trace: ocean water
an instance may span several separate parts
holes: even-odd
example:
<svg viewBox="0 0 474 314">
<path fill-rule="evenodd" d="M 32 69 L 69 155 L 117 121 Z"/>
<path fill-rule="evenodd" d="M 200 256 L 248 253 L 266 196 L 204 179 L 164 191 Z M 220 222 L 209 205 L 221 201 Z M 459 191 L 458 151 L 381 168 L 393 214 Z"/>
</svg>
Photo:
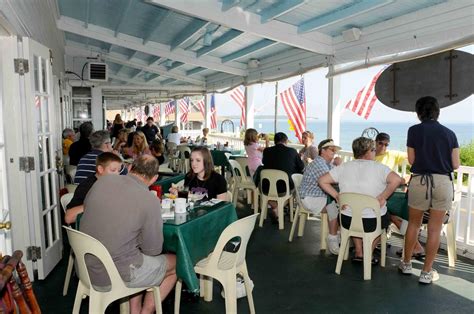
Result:
<svg viewBox="0 0 474 314">
<path fill-rule="evenodd" d="M 406 151 L 406 139 L 408 128 L 413 125 L 412 123 L 396 122 L 367 122 L 341 121 L 341 137 L 339 145 L 345 150 L 351 150 L 351 146 L 353 139 L 359 137 L 366 128 L 372 127 L 376 128 L 379 132 L 383 132 L 387 133 L 391 136 L 391 140 L 389 149 Z M 474 123 L 444 123 L 442 124 L 451 129 L 456 135 L 460 145 L 467 144 L 474 140 Z M 316 144 L 327 137 L 327 122 L 318 120 L 309 120 L 307 123 L 307 129 L 315 133 L 315 142 Z M 255 127 L 259 132 L 266 133 L 274 133 L 274 122 L 270 119 L 261 119 L 255 118 Z M 280 118 L 277 122 L 277 132 L 284 132 L 288 135 L 290 142 L 297 142 L 294 131 L 290 131 L 288 121 Z M 239 120 L 233 120 L 235 126 L 239 125 Z"/>
</svg>

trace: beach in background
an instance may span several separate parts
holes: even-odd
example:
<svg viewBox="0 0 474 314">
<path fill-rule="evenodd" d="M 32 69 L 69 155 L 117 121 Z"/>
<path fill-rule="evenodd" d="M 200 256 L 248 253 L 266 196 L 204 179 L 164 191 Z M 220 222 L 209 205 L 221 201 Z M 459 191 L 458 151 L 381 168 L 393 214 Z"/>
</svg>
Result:
<svg viewBox="0 0 474 314">
<path fill-rule="evenodd" d="M 371 127 L 375 128 L 380 132 L 388 133 L 391 137 L 391 141 L 389 149 L 406 151 L 406 137 L 408 128 L 414 124 L 399 122 L 370 122 L 341 121 L 341 137 L 339 145 L 345 150 L 351 151 L 351 146 L 353 139 L 360 136 L 365 129 Z M 456 133 L 457 138 L 460 145 L 469 144 L 474 138 L 474 123 L 445 123 L 441 123 Z M 315 133 L 315 142 L 316 144 L 327 137 L 327 121 L 315 120 L 307 120 L 307 129 Z M 255 116 L 255 128 L 258 132 L 265 133 L 274 133 L 274 123 L 273 119 L 260 119 Z M 298 142 L 295 136 L 294 131 L 290 131 L 288 120 L 279 118 L 277 121 L 277 132 L 285 132 L 288 136 L 291 142 Z M 235 127 L 239 126 L 239 119 L 232 119 Z"/>
</svg>

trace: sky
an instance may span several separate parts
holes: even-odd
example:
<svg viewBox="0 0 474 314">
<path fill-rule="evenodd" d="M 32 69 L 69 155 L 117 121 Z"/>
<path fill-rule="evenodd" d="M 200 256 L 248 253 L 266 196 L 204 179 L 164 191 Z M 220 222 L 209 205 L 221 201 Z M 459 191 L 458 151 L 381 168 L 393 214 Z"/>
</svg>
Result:
<svg viewBox="0 0 474 314">
<path fill-rule="evenodd" d="M 304 74 L 306 99 L 307 105 L 307 117 L 314 117 L 319 120 L 327 120 L 328 79 L 324 78 L 327 73 L 327 68 L 322 68 Z M 341 75 L 341 91 L 340 98 L 343 108 L 348 101 L 356 96 L 357 92 L 364 87 L 384 66 L 375 66 L 370 68 L 351 72 Z M 442 123 L 474 123 L 474 96 L 473 95 L 460 102 L 451 106 L 441 109 L 439 121 Z M 379 122 L 402 122 L 417 123 L 418 120 L 415 113 L 396 110 L 388 107 L 377 101 L 374 106 L 368 121 Z M 275 83 L 254 84 L 254 99 L 256 115 L 274 115 L 274 105 Z M 230 92 L 223 94 L 216 94 L 216 103 L 218 115 L 231 116 L 240 116 L 240 110 L 230 97 Z M 342 109 L 341 121 L 363 121 L 365 120 L 351 111 Z M 278 91 L 280 92 L 288 88 L 297 81 L 300 77 L 293 77 L 285 80 L 279 81 Z M 467 52 L 474 53 L 474 45 L 459 49 Z M 278 105 L 278 115 L 285 115 L 283 106 L 280 102 Z"/>
</svg>

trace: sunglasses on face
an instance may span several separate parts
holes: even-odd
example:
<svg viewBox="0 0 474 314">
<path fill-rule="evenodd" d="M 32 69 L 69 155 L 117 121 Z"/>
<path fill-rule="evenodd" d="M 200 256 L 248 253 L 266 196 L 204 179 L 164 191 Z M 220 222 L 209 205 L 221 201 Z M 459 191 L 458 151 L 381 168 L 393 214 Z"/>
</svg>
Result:
<svg viewBox="0 0 474 314">
<path fill-rule="evenodd" d="M 389 145 L 389 143 L 379 142 L 377 142 L 377 144 L 383 146 L 388 147 Z"/>
</svg>

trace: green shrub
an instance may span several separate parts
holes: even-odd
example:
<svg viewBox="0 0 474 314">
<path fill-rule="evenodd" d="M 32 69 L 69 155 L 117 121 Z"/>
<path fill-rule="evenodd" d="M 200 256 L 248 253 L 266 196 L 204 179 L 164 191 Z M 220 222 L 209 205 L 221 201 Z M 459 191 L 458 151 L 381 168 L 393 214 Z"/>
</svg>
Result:
<svg viewBox="0 0 474 314">
<path fill-rule="evenodd" d="M 460 147 L 460 157 L 461 165 L 474 167 L 474 140 L 472 140 L 470 144 L 464 145 Z"/>
</svg>

